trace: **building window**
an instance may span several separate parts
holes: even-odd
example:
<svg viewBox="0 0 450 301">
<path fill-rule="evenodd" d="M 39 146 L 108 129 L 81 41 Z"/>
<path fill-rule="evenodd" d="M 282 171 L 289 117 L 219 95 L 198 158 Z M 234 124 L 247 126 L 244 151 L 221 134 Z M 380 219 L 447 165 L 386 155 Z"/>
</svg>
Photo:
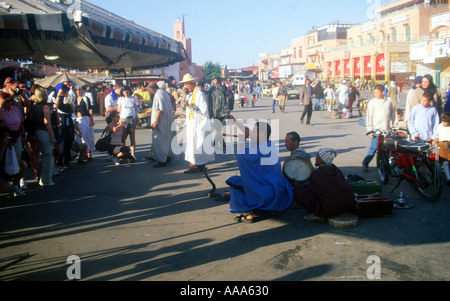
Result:
<svg viewBox="0 0 450 301">
<path fill-rule="evenodd" d="M 397 31 L 395 27 L 394 27 L 392 28 L 391 29 L 391 41 L 393 42 L 397 42 L 398 40 L 397 35 Z"/>
<path fill-rule="evenodd" d="M 299 58 L 302 58 L 302 47 L 299 47 Z"/>
<path fill-rule="evenodd" d="M 411 29 L 409 24 L 405 24 L 404 27 L 405 25 L 405 41 L 411 41 Z"/>
<path fill-rule="evenodd" d="M 381 42 L 385 42 L 386 40 L 386 35 L 383 30 L 382 32 L 381 30 L 380 34 L 380 38 Z"/>
</svg>

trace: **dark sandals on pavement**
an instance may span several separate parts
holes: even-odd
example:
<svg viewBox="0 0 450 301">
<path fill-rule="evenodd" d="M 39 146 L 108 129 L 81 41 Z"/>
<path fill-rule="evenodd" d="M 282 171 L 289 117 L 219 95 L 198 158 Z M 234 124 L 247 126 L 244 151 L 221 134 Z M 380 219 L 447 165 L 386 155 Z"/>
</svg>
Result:
<svg viewBox="0 0 450 301">
<path fill-rule="evenodd" d="M 252 214 L 239 214 L 241 215 L 236 215 L 234 218 L 235 221 L 239 223 L 243 222 L 244 223 L 253 223 L 254 221 L 254 215 Z"/>
</svg>

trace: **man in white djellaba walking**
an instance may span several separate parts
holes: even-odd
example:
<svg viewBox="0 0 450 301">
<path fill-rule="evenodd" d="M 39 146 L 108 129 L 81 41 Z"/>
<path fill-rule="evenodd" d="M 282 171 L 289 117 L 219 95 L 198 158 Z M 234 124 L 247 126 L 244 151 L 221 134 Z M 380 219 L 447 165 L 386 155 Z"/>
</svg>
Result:
<svg viewBox="0 0 450 301">
<path fill-rule="evenodd" d="M 181 105 L 186 108 L 186 124 L 185 128 L 186 132 L 186 141 L 185 160 L 189 162 L 189 169 L 184 172 L 187 173 L 191 173 L 200 172 L 208 162 L 214 161 L 215 159 L 212 130 L 212 120 L 210 119 L 206 95 L 196 85 L 196 79 L 190 74 L 186 74 L 180 84 L 184 84 L 183 95 L 181 101 Z"/>
<path fill-rule="evenodd" d="M 153 167 L 158 168 L 165 167 L 170 161 L 173 156 L 171 145 L 175 132 L 172 131 L 172 124 L 174 121 L 174 112 L 169 94 L 165 91 L 166 85 L 164 81 L 161 81 L 156 84 L 151 84 L 149 87 L 150 93 L 154 94 L 151 118 L 152 138 L 152 145 L 153 157 L 158 163 Z"/>
</svg>

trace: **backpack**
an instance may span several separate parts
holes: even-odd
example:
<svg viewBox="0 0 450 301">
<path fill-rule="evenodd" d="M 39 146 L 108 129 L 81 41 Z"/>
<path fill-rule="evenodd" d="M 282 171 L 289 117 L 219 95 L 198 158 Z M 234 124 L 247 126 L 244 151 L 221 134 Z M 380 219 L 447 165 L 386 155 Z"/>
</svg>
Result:
<svg viewBox="0 0 450 301">
<path fill-rule="evenodd" d="M 100 139 L 96 142 L 95 147 L 96 150 L 101 152 L 105 152 L 109 151 L 111 140 L 111 136 L 112 132 L 109 132 L 105 137 L 105 134 L 107 130 L 107 128 L 105 128 Z"/>
</svg>

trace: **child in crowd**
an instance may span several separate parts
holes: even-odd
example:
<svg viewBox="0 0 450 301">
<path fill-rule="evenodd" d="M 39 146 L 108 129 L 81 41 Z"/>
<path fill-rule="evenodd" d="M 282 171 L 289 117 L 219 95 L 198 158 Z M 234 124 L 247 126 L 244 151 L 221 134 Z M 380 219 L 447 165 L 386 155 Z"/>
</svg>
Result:
<svg viewBox="0 0 450 301">
<path fill-rule="evenodd" d="M 413 108 L 409 117 L 408 122 L 408 128 L 412 139 L 423 142 L 430 142 L 434 140 L 438 142 L 437 128 L 440 122 L 439 114 L 437 110 L 433 105 L 433 94 L 428 91 L 423 94 L 421 99 L 421 103 Z"/>
<path fill-rule="evenodd" d="M 404 114 L 402 109 L 397 109 L 397 119 L 396 126 L 397 126 L 403 129 L 407 129 L 407 122 L 408 121 L 404 120 Z"/>
<path fill-rule="evenodd" d="M 378 130 L 385 131 L 390 130 L 393 125 L 395 124 L 396 114 L 392 100 L 384 97 L 384 87 L 381 85 L 377 85 L 374 89 L 374 98 L 369 102 L 367 110 L 367 116 L 366 121 L 367 131 Z M 362 163 L 364 172 L 369 172 L 369 165 L 376 153 L 378 148 L 378 137 L 370 134 L 371 142 L 367 156 L 364 159 Z"/>
<path fill-rule="evenodd" d="M 442 162 L 448 185 L 450 185 L 450 168 L 449 164 L 450 158 L 450 112 L 445 112 L 442 116 L 442 123 L 437 127 L 437 131 L 439 139 L 439 151 L 440 161 Z"/>
<path fill-rule="evenodd" d="M 408 128 L 407 122 L 408 121 L 404 120 L 404 114 L 402 109 L 397 109 L 397 121 L 395 125 L 395 126 L 405 130 L 400 130 L 399 133 L 403 135 L 405 138 L 409 138 L 409 134 L 407 130 Z"/>
</svg>

